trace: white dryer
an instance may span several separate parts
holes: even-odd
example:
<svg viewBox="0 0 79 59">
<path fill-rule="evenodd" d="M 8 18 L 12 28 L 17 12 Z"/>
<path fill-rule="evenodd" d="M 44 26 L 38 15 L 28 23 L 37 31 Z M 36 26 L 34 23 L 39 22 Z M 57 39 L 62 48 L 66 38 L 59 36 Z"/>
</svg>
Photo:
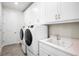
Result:
<svg viewBox="0 0 79 59">
<path fill-rule="evenodd" d="M 23 26 L 23 40 L 21 41 L 22 45 L 21 45 L 23 53 L 26 55 L 27 55 L 27 50 L 25 40 L 25 30 L 29 27 L 25 26 L 27 27 Z"/>
<path fill-rule="evenodd" d="M 23 42 L 25 34 L 23 26 L 20 30 L 20 42 L 22 43 L 20 43 L 22 51 L 23 51 L 23 54 L 25 52 L 24 47 L 24 42 Z"/>
<path fill-rule="evenodd" d="M 25 41 L 27 48 L 27 55 L 30 56 L 38 56 L 38 52 L 39 54 L 38 49 L 38 40 L 46 39 L 48 36 L 48 30 L 47 26 L 43 25 L 35 26 L 32 25 L 31 27 L 30 25 L 28 29 L 26 29 L 25 34 Z"/>
</svg>

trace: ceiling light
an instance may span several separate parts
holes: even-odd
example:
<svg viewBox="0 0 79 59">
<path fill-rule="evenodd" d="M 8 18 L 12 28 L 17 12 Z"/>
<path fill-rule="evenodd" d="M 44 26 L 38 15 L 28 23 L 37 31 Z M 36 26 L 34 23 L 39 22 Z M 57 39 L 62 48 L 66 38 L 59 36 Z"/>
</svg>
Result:
<svg viewBox="0 0 79 59">
<path fill-rule="evenodd" d="M 35 12 L 38 12 L 38 8 L 33 8 L 34 13 Z"/>
<path fill-rule="evenodd" d="M 17 3 L 19 2 L 14 2 L 15 5 L 19 4 Z"/>
</svg>

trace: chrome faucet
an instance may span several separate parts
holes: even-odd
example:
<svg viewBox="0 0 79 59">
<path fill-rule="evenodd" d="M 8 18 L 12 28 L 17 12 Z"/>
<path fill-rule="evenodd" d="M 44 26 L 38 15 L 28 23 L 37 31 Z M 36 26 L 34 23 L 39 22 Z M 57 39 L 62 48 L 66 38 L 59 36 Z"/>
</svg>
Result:
<svg viewBox="0 0 79 59">
<path fill-rule="evenodd" d="M 60 40 L 60 37 L 57 33 L 56 37 L 57 35 L 57 40 Z"/>
</svg>

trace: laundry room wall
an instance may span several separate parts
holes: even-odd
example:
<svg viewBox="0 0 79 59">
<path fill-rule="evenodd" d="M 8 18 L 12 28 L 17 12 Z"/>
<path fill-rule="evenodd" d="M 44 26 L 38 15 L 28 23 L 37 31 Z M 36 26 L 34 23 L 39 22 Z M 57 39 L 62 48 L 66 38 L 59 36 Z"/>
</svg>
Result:
<svg viewBox="0 0 79 59">
<path fill-rule="evenodd" d="M 57 35 L 65 37 L 75 38 L 79 39 L 79 22 L 75 22 L 77 23 L 69 23 L 61 24 L 49 25 L 49 36 L 51 37 L 53 35 Z"/>
<path fill-rule="evenodd" d="M 1 47 L 2 39 L 2 6 L 0 2 L 0 56 L 1 54 L 1 49 L 2 45 Z"/>
<path fill-rule="evenodd" d="M 20 42 L 20 38 L 19 33 L 20 29 L 24 24 L 23 20 L 24 16 L 23 12 L 16 10 L 4 7 L 3 8 L 3 47 L 5 45 L 12 44 Z"/>
<path fill-rule="evenodd" d="M 0 2 L 0 47 L 1 45 L 1 38 L 2 26 L 1 27 L 2 23 L 1 14 L 1 8 L 2 10 L 1 4 Z"/>
</svg>

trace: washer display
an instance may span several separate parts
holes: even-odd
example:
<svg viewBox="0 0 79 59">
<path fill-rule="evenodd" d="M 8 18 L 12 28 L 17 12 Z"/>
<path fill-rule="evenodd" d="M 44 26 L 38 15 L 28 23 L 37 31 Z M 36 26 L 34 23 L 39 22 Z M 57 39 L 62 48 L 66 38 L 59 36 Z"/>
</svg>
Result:
<svg viewBox="0 0 79 59">
<path fill-rule="evenodd" d="M 30 30 L 28 29 L 26 29 L 25 34 L 25 41 L 28 46 L 30 46 L 32 43 L 32 35 Z"/>
</svg>

